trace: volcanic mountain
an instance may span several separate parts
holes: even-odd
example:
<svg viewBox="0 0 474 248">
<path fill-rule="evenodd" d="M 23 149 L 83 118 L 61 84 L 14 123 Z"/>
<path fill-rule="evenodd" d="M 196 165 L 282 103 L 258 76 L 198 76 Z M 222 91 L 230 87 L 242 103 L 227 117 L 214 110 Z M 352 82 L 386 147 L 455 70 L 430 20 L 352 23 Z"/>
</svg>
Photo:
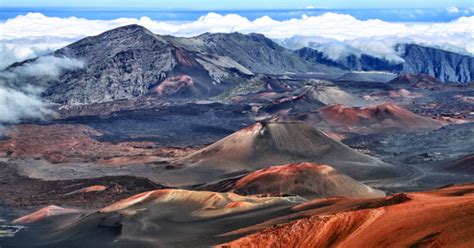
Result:
<svg viewBox="0 0 474 248">
<path fill-rule="evenodd" d="M 406 132 L 424 130 L 431 130 L 441 128 L 441 123 L 429 118 L 417 115 L 404 108 L 392 103 L 390 103 L 366 107 L 351 107 L 340 105 L 333 105 L 321 108 L 318 111 L 322 122 L 315 125 L 326 126 L 335 131 L 366 133 L 364 134 L 379 132 Z"/>
<path fill-rule="evenodd" d="M 291 164 L 271 167 L 255 171 L 237 180 L 229 187 L 231 191 L 241 195 L 271 195 L 275 196 L 282 195 L 297 195 L 308 199 L 335 196 L 362 198 L 380 197 L 386 195 L 381 191 L 375 190 L 357 181 L 327 165 L 311 163 L 295 163 Z"/>
<path fill-rule="evenodd" d="M 221 82 L 231 82 L 235 79 L 247 78 L 253 73 L 233 60 L 216 55 L 196 53 L 177 46 L 173 44 L 163 36 L 159 36 L 138 25 L 130 25 L 108 31 L 97 36 L 85 38 L 56 51 L 54 56 L 64 56 L 81 60 L 86 65 L 82 69 L 64 72 L 57 80 L 46 83 L 47 87 L 44 96 L 56 103 L 81 104 L 132 98 L 150 93 L 162 96 L 172 95 L 176 97 L 201 97 L 216 94 L 226 88 Z"/>
<path fill-rule="evenodd" d="M 74 58 L 85 63 L 83 68 L 61 72 L 58 79 L 34 79 L 42 84 L 45 89 L 43 96 L 55 103 L 66 104 L 88 104 L 123 99 L 130 99 L 149 94 L 165 97 L 169 96 L 180 98 L 204 98 L 217 95 L 225 90 L 251 78 L 254 73 L 304 73 L 308 72 L 341 73 L 340 69 L 310 62 L 297 56 L 290 50 L 282 47 L 262 35 L 257 34 L 223 33 L 211 34 L 207 33 L 196 37 L 184 38 L 158 35 L 138 25 L 130 25 L 111 30 L 96 36 L 85 38 L 56 51 L 52 55 L 58 57 Z M 9 71 L 18 66 L 25 66 L 35 61 L 34 59 L 11 65 Z"/>
<path fill-rule="evenodd" d="M 244 170 L 253 170 L 283 164 L 307 161 L 328 164 L 358 180 L 363 180 L 397 176 L 400 172 L 397 168 L 384 163 L 377 159 L 356 151 L 341 143 L 330 138 L 318 130 L 302 122 L 259 122 L 218 141 L 175 162 L 183 164 L 185 168 L 174 174 L 183 177 L 188 176 L 191 181 L 203 183 L 205 178 L 208 182 L 212 181 L 212 175 L 229 173 Z M 166 175 L 170 181 L 172 175 Z"/>
<path fill-rule="evenodd" d="M 312 74 L 332 78 L 340 77 L 348 70 L 375 70 L 390 71 L 396 73 L 424 73 L 445 81 L 468 82 L 472 80 L 474 71 L 472 57 L 451 53 L 437 49 L 405 44 L 402 57 L 405 61 L 402 66 L 382 63 L 383 59 L 363 57 L 364 62 L 360 66 L 350 65 L 355 58 L 348 59 L 343 67 L 340 63 L 332 63 L 307 49 L 297 52 L 283 47 L 260 34 L 222 33 L 207 33 L 194 37 L 187 38 L 158 35 L 138 25 L 130 25 L 117 28 L 92 37 L 87 37 L 54 52 L 51 56 L 72 58 L 82 61 L 84 66 L 78 69 L 62 71 L 57 78 L 29 78 L 24 80 L 33 81 L 45 89 L 42 96 L 55 103 L 64 104 L 87 104 L 124 99 L 130 99 L 149 94 L 163 97 L 203 99 L 214 96 L 248 81 L 256 74 Z M 17 67 L 34 63 L 36 58 L 11 65 L 7 70 L 13 70 Z M 20 86 L 22 82 L 11 83 Z"/>
</svg>

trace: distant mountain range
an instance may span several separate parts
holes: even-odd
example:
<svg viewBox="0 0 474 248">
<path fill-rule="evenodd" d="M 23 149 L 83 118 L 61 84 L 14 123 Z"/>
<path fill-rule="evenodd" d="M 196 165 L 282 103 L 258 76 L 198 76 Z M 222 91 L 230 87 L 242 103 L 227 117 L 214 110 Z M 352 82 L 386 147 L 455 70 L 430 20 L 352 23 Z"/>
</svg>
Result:
<svg viewBox="0 0 474 248">
<path fill-rule="evenodd" d="M 357 55 L 351 54 L 336 60 L 329 59 L 323 52 L 307 47 L 300 49 L 294 52 L 306 60 L 336 67 L 344 70 L 365 71 L 385 71 L 400 74 L 425 74 L 436 78 L 446 82 L 451 82 L 466 83 L 474 80 L 474 58 L 469 56 L 446 51 L 440 49 L 413 44 L 399 44 L 396 48 L 404 62 L 396 63 L 386 59 L 366 54 Z"/>
<path fill-rule="evenodd" d="M 260 34 L 222 33 L 206 33 L 195 37 L 187 38 L 157 35 L 139 25 L 130 25 L 111 30 L 96 36 L 85 38 L 54 52 L 53 56 L 64 56 L 81 60 L 85 66 L 80 69 L 63 71 L 57 79 L 42 82 L 45 89 L 43 96 L 51 101 L 62 104 L 84 104 L 132 98 L 149 94 L 156 94 L 162 96 L 206 98 L 217 95 L 228 89 L 248 80 L 257 74 L 299 74 L 328 75 L 335 78 L 353 70 L 374 71 L 384 71 L 396 73 L 418 73 L 427 74 L 444 81 L 463 83 L 472 81 L 474 77 L 474 58 L 433 48 L 410 44 L 399 45 L 398 49 L 402 52 L 403 63 L 394 64 L 384 59 L 364 54 L 360 56 L 350 55 L 336 61 L 328 59 L 322 52 L 309 48 L 303 48 L 295 51 L 284 47 Z M 34 59 L 12 65 L 6 70 L 35 61 Z"/>
</svg>

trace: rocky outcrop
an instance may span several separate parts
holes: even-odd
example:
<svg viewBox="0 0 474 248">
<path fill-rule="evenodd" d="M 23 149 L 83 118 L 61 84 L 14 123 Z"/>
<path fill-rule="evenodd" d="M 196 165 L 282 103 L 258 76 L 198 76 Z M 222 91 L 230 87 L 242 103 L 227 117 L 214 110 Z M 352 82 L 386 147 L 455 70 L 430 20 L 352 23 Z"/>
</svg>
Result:
<svg viewBox="0 0 474 248">
<path fill-rule="evenodd" d="M 398 50 L 401 50 L 401 56 L 405 61 L 403 65 L 402 73 L 418 73 L 430 75 L 446 82 L 469 82 L 474 80 L 474 57 L 463 55 L 435 48 L 422 46 L 413 44 L 400 45 Z"/>
</svg>

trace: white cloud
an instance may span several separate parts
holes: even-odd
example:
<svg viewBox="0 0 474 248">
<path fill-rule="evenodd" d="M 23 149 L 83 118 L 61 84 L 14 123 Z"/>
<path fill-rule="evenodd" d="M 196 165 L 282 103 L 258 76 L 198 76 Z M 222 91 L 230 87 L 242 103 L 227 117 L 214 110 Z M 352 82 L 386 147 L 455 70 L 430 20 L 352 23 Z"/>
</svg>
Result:
<svg viewBox="0 0 474 248">
<path fill-rule="evenodd" d="M 9 73 L 13 74 L 17 77 L 21 76 L 24 77 L 31 77 L 35 76 L 40 77 L 46 77 L 53 78 L 58 77 L 61 71 L 71 69 L 80 68 L 84 66 L 83 62 L 78 60 L 65 57 L 42 56 L 32 63 L 29 63 L 12 69 Z"/>
<path fill-rule="evenodd" d="M 458 13 L 461 11 L 455 6 L 451 6 L 447 8 L 446 11 L 451 14 Z"/>
<path fill-rule="evenodd" d="M 33 58 L 47 54 L 57 49 L 65 46 L 77 40 L 77 38 L 70 39 L 68 38 L 56 37 L 42 36 L 40 37 L 26 38 L 0 39 L 0 70 L 5 68 L 14 62 L 22 61 L 28 59 Z"/>
<path fill-rule="evenodd" d="M 33 78 L 51 79 L 57 77 L 62 70 L 66 70 L 79 68 L 83 66 L 83 62 L 73 59 L 60 57 L 44 56 L 31 63 L 13 68 L 7 71 L 0 72 L 0 124 L 5 123 L 14 123 L 26 118 L 40 118 L 47 114 L 52 113 L 50 109 L 50 104 L 39 97 L 42 89 L 38 82 L 32 82 Z"/>
<path fill-rule="evenodd" d="M 306 36 L 305 40 L 324 48 L 330 56 L 335 56 L 339 53 L 361 50 L 377 56 L 384 57 L 394 60 L 400 60 L 393 49 L 393 45 L 400 42 L 413 42 L 471 54 L 474 54 L 474 16 L 460 18 L 451 22 L 441 23 L 402 23 L 388 22 L 376 19 L 368 20 L 359 20 L 349 15 L 329 13 L 318 16 L 307 16 L 281 21 L 274 20 L 267 16 L 261 17 L 251 21 L 244 17 L 235 14 L 221 15 L 214 13 L 210 13 L 194 21 L 186 22 L 174 22 L 154 20 L 147 17 L 138 18 L 121 18 L 113 20 L 91 20 L 73 17 L 66 18 L 48 17 L 38 13 L 31 13 L 1 22 L 0 27 L 3 33 L 1 41 L 11 54 L 0 57 L 0 66 L 16 61 L 55 49 L 68 43 L 86 36 L 95 35 L 113 28 L 130 24 L 139 24 L 158 34 L 166 34 L 180 36 L 192 36 L 207 32 L 223 32 L 262 33 L 271 38 L 283 40 L 295 36 Z"/>
<path fill-rule="evenodd" d="M 0 123 L 9 123 L 16 122 L 24 118 L 39 118 L 51 112 L 47 103 L 46 103 L 36 96 L 32 95 L 6 87 L 0 86 Z"/>
</svg>

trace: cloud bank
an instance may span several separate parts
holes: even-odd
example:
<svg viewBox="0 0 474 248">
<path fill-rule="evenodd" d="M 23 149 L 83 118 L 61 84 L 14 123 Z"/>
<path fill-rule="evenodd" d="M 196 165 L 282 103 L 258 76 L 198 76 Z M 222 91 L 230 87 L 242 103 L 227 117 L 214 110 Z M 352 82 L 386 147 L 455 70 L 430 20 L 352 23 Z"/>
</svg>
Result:
<svg viewBox="0 0 474 248">
<path fill-rule="evenodd" d="M 323 50 L 330 57 L 337 57 L 351 51 L 364 51 L 374 55 L 394 60 L 399 59 L 393 48 L 394 44 L 402 42 L 411 42 L 474 55 L 474 16 L 462 17 L 451 22 L 439 23 L 406 23 L 388 22 L 376 19 L 366 20 L 359 20 L 349 15 L 332 13 L 328 13 L 318 16 L 307 16 L 281 21 L 274 20 L 267 16 L 263 16 L 252 21 L 237 14 L 222 15 L 214 13 L 210 13 L 194 21 L 176 22 L 153 20 L 147 17 L 135 18 L 122 18 L 111 20 L 94 20 L 72 17 L 67 18 L 49 17 L 39 13 L 29 13 L 0 23 L 0 28 L 3 33 L 0 42 L 2 53 L 0 63 L 1 68 L 12 62 L 21 60 L 43 54 L 86 36 L 96 35 L 110 29 L 129 24 L 139 24 L 158 34 L 164 34 L 190 37 L 206 32 L 224 32 L 261 33 L 271 38 L 279 40 L 285 45 L 295 48 L 310 45 Z"/>
<path fill-rule="evenodd" d="M 0 72 L 0 124 L 10 123 L 14 123 L 26 118 L 41 118 L 46 115 L 53 113 L 50 109 L 50 104 L 39 97 L 42 89 L 38 81 L 31 81 L 40 78 L 43 80 L 53 79 L 58 76 L 62 70 L 68 70 L 82 67 L 83 63 L 79 60 L 61 57 L 45 56 L 39 58 L 31 63 Z"/>
</svg>

